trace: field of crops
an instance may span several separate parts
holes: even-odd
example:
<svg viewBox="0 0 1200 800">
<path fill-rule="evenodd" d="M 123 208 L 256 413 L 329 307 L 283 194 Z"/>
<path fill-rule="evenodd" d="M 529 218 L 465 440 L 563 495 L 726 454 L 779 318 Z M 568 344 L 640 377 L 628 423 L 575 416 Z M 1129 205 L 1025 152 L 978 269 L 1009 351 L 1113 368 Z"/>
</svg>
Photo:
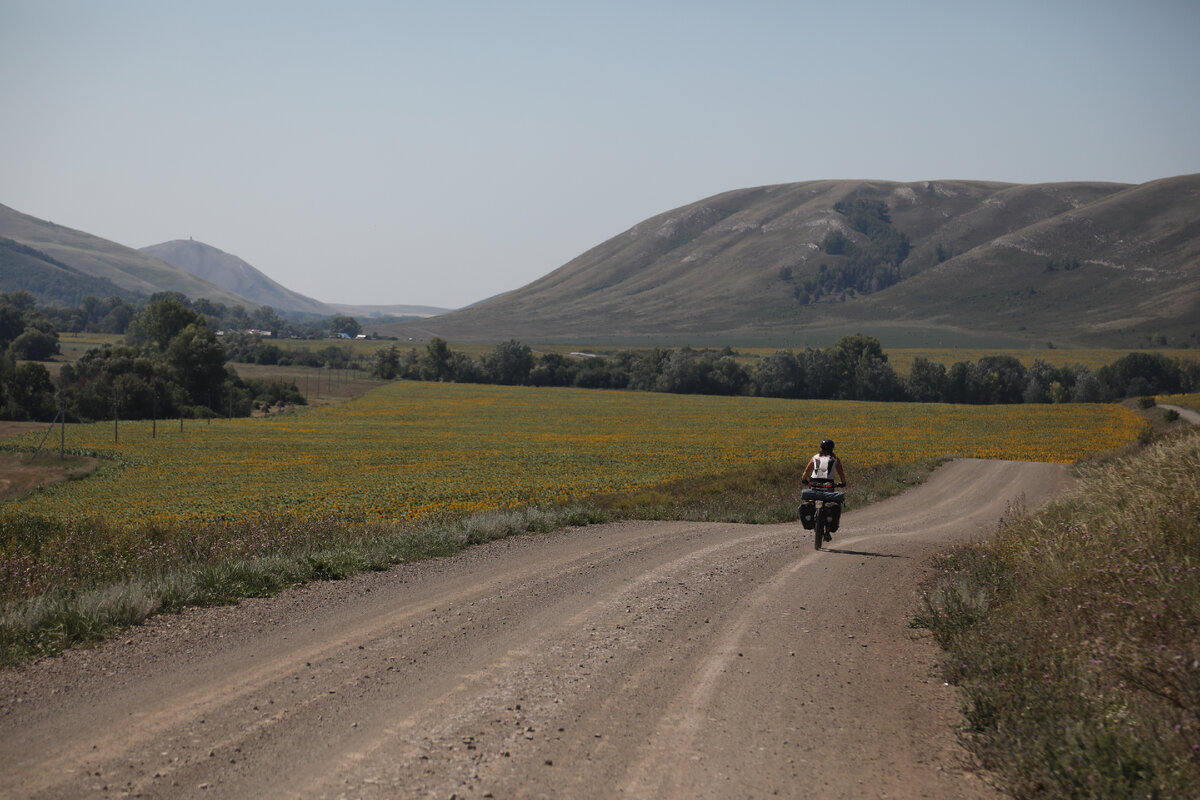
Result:
<svg viewBox="0 0 1200 800">
<path fill-rule="evenodd" d="M 1162 404 L 1177 405 L 1196 410 L 1200 410 L 1200 393 L 1189 393 L 1191 394 L 1161 395 L 1155 398 L 1158 404 Z"/>
<path fill-rule="evenodd" d="M 1116 361 L 1134 351 L 1109 349 L 1039 349 L 1017 350 L 977 349 L 967 348 L 895 349 L 887 348 L 885 352 L 890 363 L 899 375 L 908 375 L 915 358 L 922 357 L 948 367 L 957 362 L 975 362 L 986 356 L 1013 356 L 1026 366 L 1030 366 L 1036 358 L 1057 367 L 1081 365 L 1093 372 Z M 1158 353 L 1171 358 L 1196 360 L 1198 351 L 1181 349 L 1156 349 L 1148 352 Z"/>
<path fill-rule="evenodd" d="M 620 490 L 742 466 L 806 458 L 824 435 L 836 439 L 852 476 L 855 467 L 944 455 L 1068 462 L 1136 438 L 1141 423 L 1134 413 L 1118 406 L 1029 406 L 979 407 L 803 401 L 402 382 L 390 384 L 341 405 L 308 409 L 272 419 L 189 421 L 185 427 L 160 422 L 154 439 L 150 422 L 121 423 L 116 445 L 113 422 L 67 427 L 67 449 L 97 453 L 115 461 L 87 480 L 56 486 L 7 505 L 5 509 L 78 519 L 97 516 L 111 524 L 240 521 L 266 513 L 371 521 L 419 517 L 438 512 L 473 512 Z M 29 447 L 42 437 L 33 433 L 16 442 Z M 47 446 L 57 448 L 57 428 Z"/>
</svg>

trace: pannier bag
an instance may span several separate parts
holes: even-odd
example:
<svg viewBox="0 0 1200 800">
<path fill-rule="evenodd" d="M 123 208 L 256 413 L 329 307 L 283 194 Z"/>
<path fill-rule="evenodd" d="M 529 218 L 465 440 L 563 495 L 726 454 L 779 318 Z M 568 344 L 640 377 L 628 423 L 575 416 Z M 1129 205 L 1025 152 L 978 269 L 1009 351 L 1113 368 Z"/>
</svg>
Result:
<svg viewBox="0 0 1200 800">
<path fill-rule="evenodd" d="M 799 506 L 799 516 L 803 527 L 807 530 L 812 530 L 815 526 L 815 505 L 811 502 L 805 502 Z"/>
</svg>

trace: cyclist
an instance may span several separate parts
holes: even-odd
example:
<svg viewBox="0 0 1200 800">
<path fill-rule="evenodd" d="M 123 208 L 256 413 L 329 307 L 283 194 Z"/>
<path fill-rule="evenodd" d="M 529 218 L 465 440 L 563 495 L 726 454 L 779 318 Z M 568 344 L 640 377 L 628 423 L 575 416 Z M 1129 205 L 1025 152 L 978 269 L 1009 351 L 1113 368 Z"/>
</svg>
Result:
<svg viewBox="0 0 1200 800">
<path fill-rule="evenodd" d="M 837 483 L 844 486 L 846 482 L 842 462 L 833 452 L 835 444 L 831 439 L 826 438 L 821 441 L 819 447 L 819 452 L 810 459 L 804 471 L 802 480 L 808 485 L 815 481 L 825 483 Z M 835 471 L 837 477 L 835 482 Z"/>
<path fill-rule="evenodd" d="M 827 437 L 820 442 L 818 453 L 811 458 L 805 468 L 802 481 L 815 489 L 829 490 L 836 486 L 844 487 L 846 482 L 841 460 L 833 452 L 835 443 Z M 837 530 L 840 520 L 841 505 L 840 501 L 826 504 L 826 508 L 832 513 L 823 532 L 823 541 L 831 541 L 831 533 Z M 810 520 L 813 513 L 812 503 L 806 503 L 801 510 L 802 519 L 807 512 Z"/>
</svg>

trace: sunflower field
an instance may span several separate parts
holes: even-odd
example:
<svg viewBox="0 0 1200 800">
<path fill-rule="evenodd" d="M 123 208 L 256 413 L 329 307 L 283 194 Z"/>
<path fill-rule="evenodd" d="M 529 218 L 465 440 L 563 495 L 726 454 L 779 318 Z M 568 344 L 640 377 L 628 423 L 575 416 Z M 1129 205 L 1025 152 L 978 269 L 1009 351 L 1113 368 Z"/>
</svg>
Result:
<svg viewBox="0 0 1200 800">
<path fill-rule="evenodd" d="M 911 462 L 939 455 L 1068 463 L 1136 439 L 1143 424 L 1133 412 L 1116 405 L 964 406 L 788 400 L 457 384 L 396 382 L 336 406 L 303 409 L 274 418 L 173 423 L 113 422 L 68 427 L 65 444 L 70 451 L 102 456 L 108 463 L 86 480 L 57 485 L 6 504 L 4 511 L 73 520 L 102 519 L 107 525 L 238 524 L 265 515 L 366 522 L 412 519 L 435 514 L 465 514 L 633 489 L 670 480 L 762 464 L 807 459 L 821 438 L 833 437 L 852 477 L 855 467 Z M 33 433 L 5 445 L 30 450 L 43 435 Z M 57 446 L 57 428 L 47 444 Z"/>
</svg>

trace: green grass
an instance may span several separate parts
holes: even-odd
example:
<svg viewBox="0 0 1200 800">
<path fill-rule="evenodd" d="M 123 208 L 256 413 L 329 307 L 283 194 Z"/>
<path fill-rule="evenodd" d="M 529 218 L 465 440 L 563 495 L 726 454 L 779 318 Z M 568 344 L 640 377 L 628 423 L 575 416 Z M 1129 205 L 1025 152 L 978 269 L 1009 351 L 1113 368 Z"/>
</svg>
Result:
<svg viewBox="0 0 1200 800">
<path fill-rule="evenodd" d="M 1079 491 L 1031 516 L 1016 508 L 994 539 L 958 551 L 940 560 L 937 578 L 927 586 L 926 607 L 915 623 L 931 630 L 947 652 L 945 677 L 964 691 L 965 742 L 1016 798 L 1167 798 L 1192 796 L 1200 782 L 1200 479 L 1200 431 L 1191 429 L 1084 469 Z"/>
</svg>

